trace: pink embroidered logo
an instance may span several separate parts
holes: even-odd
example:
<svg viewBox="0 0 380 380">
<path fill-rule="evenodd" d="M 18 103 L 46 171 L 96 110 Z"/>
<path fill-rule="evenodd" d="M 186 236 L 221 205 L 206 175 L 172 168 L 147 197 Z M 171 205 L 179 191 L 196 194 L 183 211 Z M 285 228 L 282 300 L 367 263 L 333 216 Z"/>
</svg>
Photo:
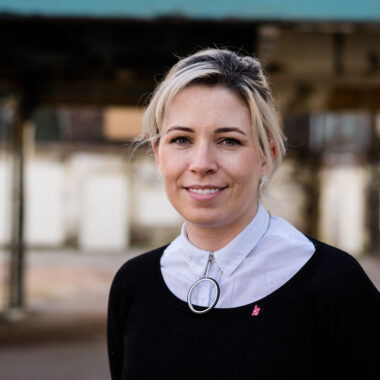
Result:
<svg viewBox="0 0 380 380">
<path fill-rule="evenodd" d="M 259 308 L 256 304 L 253 310 L 252 315 L 253 316 L 258 316 L 258 315 L 260 311 L 260 306 Z"/>
</svg>

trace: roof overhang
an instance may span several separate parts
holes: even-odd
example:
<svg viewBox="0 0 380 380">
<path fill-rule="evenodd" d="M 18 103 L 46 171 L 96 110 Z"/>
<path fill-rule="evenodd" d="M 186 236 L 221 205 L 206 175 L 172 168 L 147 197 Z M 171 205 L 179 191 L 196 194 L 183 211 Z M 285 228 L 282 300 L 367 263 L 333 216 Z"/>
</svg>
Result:
<svg viewBox="0 0 380 380">
<path fill-rule="evenodd" d="M 198 0 L 187 1 L 175 0 L 143 0 L 139 1 L 121 0 L 104 1 L 100 0 L 68 0 L 62 1 L 40 0 L 0 0 L 0 13 L 13 15 L 30 16 L 63 17 L 125 18 L 148 19 L 164 17 L 178 17 L 182 18 L 218 20 L 225 19 L 240 19 L 262 21 L 339 21 L 362 22 L 373 22 L 380 21 L 380 2 L 376 0 L 321 0 L 315 1 L 281 0 Z"/>
</svg>

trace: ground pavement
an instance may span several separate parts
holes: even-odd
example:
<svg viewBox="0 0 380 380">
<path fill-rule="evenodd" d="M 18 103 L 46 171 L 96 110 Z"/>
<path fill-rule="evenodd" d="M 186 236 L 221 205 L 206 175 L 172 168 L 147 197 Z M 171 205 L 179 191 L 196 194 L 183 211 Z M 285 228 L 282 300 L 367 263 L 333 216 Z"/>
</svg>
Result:
<svg viewBox="0 0 380 380">
<path fill-rule="evenodd" d="M 73 251 L 47 252 L 28 252 L 27 257 L 26 282 L 28 306 L 23 316 L 17 313 L 2 315 L 0 322 L 0 380 L 110 380 L 107 358 L 105 329 L 106 319 L 106 307 L 109 288 L 114 274 L 123 262 L 142 251 L 135 250 L 122 254 L 81 253 Z M 6 281 L 7 255 L 0 252 L 0 284 L 3 285 Z M 1 290 L 0 304 L 5 305 L 4 285 Z"/>
</svg>

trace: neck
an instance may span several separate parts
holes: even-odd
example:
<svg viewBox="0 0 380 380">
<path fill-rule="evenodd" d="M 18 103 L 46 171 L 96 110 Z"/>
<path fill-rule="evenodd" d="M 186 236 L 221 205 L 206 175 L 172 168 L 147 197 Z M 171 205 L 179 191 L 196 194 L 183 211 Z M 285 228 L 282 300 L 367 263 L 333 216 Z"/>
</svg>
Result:
<svg viewBox="0 0 380 380">
<path fill-rule="evenodd" d="M 253 214 L 249 214 L 246 218 L 240 218 L 235 222 L 227 225 L 215 226 L 207 226 L 194 224 L 188 221 L 185 222 L 187 236 L 190 242 L 195 246 L 203 250 L 210 252 L 214 252 L 224 247 L 232 241 L 251 221 L 257 212 L 258 208 L 256 207 Z"/>
</svg>

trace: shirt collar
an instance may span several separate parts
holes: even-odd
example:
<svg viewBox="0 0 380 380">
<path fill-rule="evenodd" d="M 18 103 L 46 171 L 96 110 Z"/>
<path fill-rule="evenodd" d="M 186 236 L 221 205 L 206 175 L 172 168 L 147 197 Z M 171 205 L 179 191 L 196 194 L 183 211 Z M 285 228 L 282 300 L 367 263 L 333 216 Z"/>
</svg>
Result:
<svg viewBox="0 0 380 380">
<path fill-rule="evenodd" d="M 230 276 L 256 246 L 267 231 L 269 225 L 270 215 L 259 202 L 257 213 L 250 223 L 227 245 L 218 251 L 213 252 L 216 263 L 226 276 Z M 185 227 L 183 223 L 180 236 L 175 241 L 177 247 L 179 248 L 191 270 L 199 276 L 205 275 L 204 274 L 210 252 L 201 249 L 196 247 L 188 240 Z"/>
</svg>

